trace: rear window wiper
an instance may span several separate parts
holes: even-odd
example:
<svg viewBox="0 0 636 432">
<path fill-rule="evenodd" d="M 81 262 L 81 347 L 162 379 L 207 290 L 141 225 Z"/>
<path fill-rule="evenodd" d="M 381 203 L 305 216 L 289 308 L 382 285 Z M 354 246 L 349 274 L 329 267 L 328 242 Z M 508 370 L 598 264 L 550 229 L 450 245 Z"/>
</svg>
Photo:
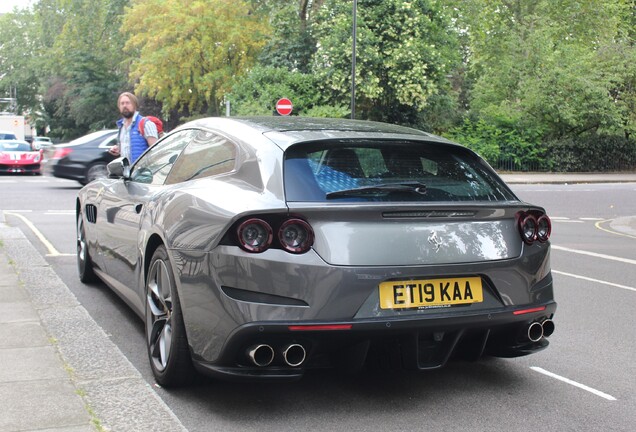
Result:
<svg viewBox="0 0 636 432">
<path fill-rule="evenodd" d="M 414 192 L 422 195 L 426 194 L 426 185 L 423 183 L 414 181 L 412 182 L 405 182 L 381 184 L 365 186 L 361 187 L 330 192 L 326 194 L 326 198 L 333 198 L 343 196 L 350 196 L 370 194 L 382 192 Z"/>
</svg>

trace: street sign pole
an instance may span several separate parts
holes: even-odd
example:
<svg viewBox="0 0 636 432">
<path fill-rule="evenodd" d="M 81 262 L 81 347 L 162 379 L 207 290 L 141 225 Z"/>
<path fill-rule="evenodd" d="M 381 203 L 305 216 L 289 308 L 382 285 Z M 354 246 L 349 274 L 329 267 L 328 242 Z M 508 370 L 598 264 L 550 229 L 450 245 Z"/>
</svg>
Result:
<svg viewBox="0 0 636 432">
<path fill-rule="evenodd" d="M 355 86 L 356 64 L 356 41 L 357 13 L 357 0 L 353 0 L 353 9 L 352 14 L 353 18 L 352 31 L 352 68 L 351 91 L 351 119 L 355 119 Z"/>
</svg>

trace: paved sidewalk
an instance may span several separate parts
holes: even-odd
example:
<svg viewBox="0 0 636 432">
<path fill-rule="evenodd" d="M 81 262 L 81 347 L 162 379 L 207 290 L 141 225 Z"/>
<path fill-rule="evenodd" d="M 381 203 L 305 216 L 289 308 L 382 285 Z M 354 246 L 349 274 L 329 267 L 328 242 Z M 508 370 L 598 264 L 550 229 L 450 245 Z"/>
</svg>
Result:
<svg viewBox="0 0 636 432">
<path fill-rule="evenodd" d="M 166 431 L 185 432 L 185 428 L 140 374 L 95 322 L 40 254 L 19 229 L 7 225 L 4 214 L 0 211 L 0 432 L 26 431 L 69 432 L 105 431 L 128 432 Z"/>
<path fill-rule="evenodd" d="M 19 279 L 14 264 L 0 248 L 0 365 L 0 431 L 53 430 L 76 431 L 93 431 L 97 430 L 86 406 L 71 379 L 71 375 L 58 351 L 54 339 L 48 334 L 28 293 Z"/>
</svg>

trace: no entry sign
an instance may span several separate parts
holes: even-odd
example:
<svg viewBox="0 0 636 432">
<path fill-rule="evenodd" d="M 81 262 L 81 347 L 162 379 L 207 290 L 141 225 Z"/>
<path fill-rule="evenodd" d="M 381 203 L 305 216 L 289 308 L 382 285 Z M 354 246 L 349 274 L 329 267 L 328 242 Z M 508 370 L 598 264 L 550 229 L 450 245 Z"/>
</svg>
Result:
<svg viewBox="0 0 636 432">
<path fill-rule="evenodd" d="M 291 100 L 290 100 L 286 98 L 282 98 L 277 101 L 276 106 L 276 110 L 279 115 L 284 116 L 290 115 L 292 111 L 293 107 Z"/>
</svg>

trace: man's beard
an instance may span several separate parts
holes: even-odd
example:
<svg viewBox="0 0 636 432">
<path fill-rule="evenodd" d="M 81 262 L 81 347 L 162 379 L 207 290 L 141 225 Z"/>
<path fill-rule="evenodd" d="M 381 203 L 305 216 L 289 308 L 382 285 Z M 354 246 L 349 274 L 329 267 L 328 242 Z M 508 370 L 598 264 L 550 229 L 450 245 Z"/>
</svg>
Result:
<svg viewBox="0 0 636 432">
<path fill-rule="evenodd" d="M 134 114 L 134 112 L 128 111 L 126 108 L 125 110 L 121 112 L 122 116 L 128 119 L 132 118 Z"/>
</svg>

